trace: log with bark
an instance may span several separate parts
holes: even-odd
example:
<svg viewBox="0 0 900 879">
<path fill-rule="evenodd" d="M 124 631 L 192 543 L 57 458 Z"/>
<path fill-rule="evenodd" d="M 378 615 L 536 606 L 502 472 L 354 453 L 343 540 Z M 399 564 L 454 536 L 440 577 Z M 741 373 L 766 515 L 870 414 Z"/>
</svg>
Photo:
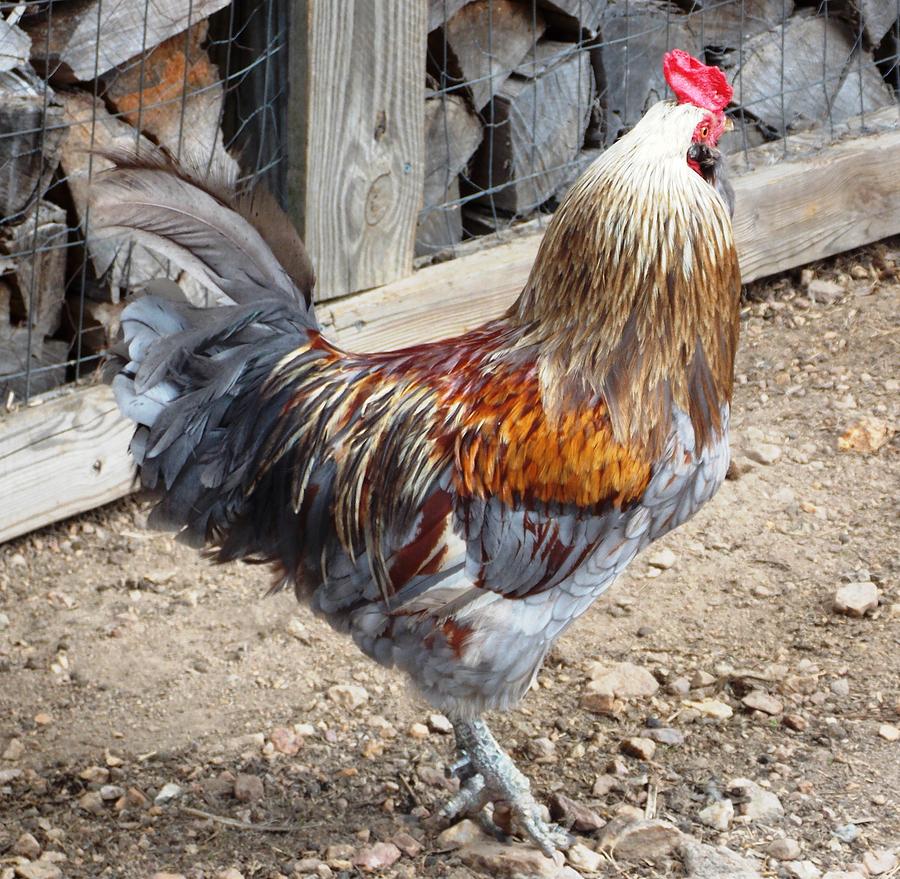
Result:
<svg viewBox="0 0 900 879">
<path fill-rule="evenodd" d="M 457 95 L 445 95 L 427 99 L 425 107 L 425 171 L 423 205 L 416 234 L 416 256 L 426 255 L 451 247 L 462 239 L 462 225 L 459 206 L 454 204 L 439 210 L 438 206 L 458 201 L 460 194 L 458 177 L 482 141 L 482 124 L 465 99 Z"/>
<path fill-rule="evenodd" d="M 601 95 L 606 113 L 605 132 L 607 144 L 612 143 L 625 129 L 634 125 L 651 105 L 666 97 L 666 86 L 660 61 L 667 50 L 677 47 L 696 55 L 701 51 L 696 37 L 688 24 L 687 17 L 671 4 L 654 0 L 613 0 L 603 15 L 602 30 L 604 43 L 602 59 L 605 94 Z"/>
<path fill-rule="evenodd" d="M 39 338 L 53 334 L 59 327 L 64 294 L 68 231 L 65 210 L 47 201 L 40 201 L 36 207 L 17 222 L 0 226 L 0 260 L 3 266 L 2 279 L 7 290 L 8 325 L 26 328 L 30 321 L 33 335 Z"/>
<path fill-rule="evenodd" d="M 566 178 L 569 166 L 576 158 L 583 144 L 594 93 L 594 81 L 588 54 L 573 44 L 545 40 L 506 82 L 493 101 L 493 126 L 486 129 L 486 137 L 473 163 L 473 182 L 482 189 L 500 188 L 482 199 L 503 210 L 520 215 L 532 210 L 550 198 Z"/>
<path fill-rule="evenodd" d="M 227 5 L 230 0 L 155 0 L 149 4 L 142 0 L 71 0 L 65 3 L 55 2 L 41 16 L 29 20 L 25 26 L 32 42 L 32 62 L 54 80 L 71 82 L 92 80 L 152 49 L 168 38 L 180 33 Z"/>
<path fill-rule="evenodd" d="M 804 129 L 828 121 L 838 122 L 861 112 L 870 112 L 893 103 L 894 97 L 882 79 L 870 55 L 854 49 L 854 41 L 845 24 L 834 19 L 800 14 L 793 17 L 782 26 L 752 38 L 743 47 L 743 65 L 732 77 L 743 108 L 778 134 Z"/>
<path fill-rule="evenodd" d="M 545 25 L 543 16 L 527 4 L 518 3 L 513 0 L 475 0 L 463 7 L 447 21 L 443 29 L 433 32 L 429 40 L 429 56 L 433 64 L 446 67 L 445 71 L 438 71 L 437 77 L 448 76 L 454 82 L 465 83 L 475 109 L 480 111 L 501 88 L 513 69 L 524 59 L 544 33 Z"/>
<path fill-rule="evenodd" d="M 204 45 L 209 25 L 203 20 L 188 31 L 165 40 L 142 59 L 135 59 L 105 76 L 105 97 L 121 114 L 126 121 L 190 166 L 202 170 L 210 169 L 216 176 L 230 179 L 238 176 L 238 163 L 225 151 L 221 127 L 224 89 L 218 69 L 210 61 Z"/>
<path fill-rule="evenodd" d="M 59 162 L 61 147 L 66 134 L 62 121 L 62 107 L 49 87 L 28 71 L 0 71 L 0 223 L 18 220 L 41 197 Z"/>
<path fill-rule="evenodd" d="M 693 0 L 689 8 L 690 13 L 687 22 L 699 45 L 720 50 L 738 50 L 742 41 L 780 25 L 792 14 L 794 5 L 793 0 Z"/>
</svg>

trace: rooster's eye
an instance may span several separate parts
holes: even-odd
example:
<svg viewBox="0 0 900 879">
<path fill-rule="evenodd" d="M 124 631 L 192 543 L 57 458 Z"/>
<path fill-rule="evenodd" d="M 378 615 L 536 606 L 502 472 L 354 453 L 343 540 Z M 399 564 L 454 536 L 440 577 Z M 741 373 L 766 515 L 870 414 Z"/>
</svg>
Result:
<svg viewBox="0 0 900 879">
<path fill-rule="evenodd" d="M 700 133 L 701 138 L 705 139 L 709 133 L 709 125 L 703 125 L 700 129 L 699 133 Z"/>
</svg>

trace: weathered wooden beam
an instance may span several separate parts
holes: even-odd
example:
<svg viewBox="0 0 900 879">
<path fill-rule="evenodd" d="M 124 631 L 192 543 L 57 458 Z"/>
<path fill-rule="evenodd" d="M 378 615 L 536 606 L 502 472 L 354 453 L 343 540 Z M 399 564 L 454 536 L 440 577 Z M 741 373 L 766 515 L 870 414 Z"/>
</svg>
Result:
<svg viewBox="0 0 900 879">
<path fill-rule="evenodd" d="M 317 298 L 326 299 L 393 281 L 411 273 L 417 215 L 421 206 L 424 169 L 424 94 L 427 12 L 425 4 L 400 0 L 297 0 L 293 7 L 290 35 L 290 73 L 288 169 L 289 210 L 305 241 L 318 274 Z"/>
<path fill-rule="evenodd" d="M 770 165 L 771 150 L 759 150 L 758 167 L 734 178 L 738 207 L 735 224 L 744 280 L 749 281 L 900 233 L 900 130 L 887 130 L 865 137 L 851 138 L 810 156 Z M 131 491 L 131 463 L 126 451 L 132 427 L 119 416 L 107 387 L 83 389 L 0 419 L 0 498 L 15 498 L 15 504 L 0 504 L 0 541 L 118 498 Z M 424 269 L 415 275 L 373 291 L 338 302 L 320 304 L 319 313 L 327 332 L 346 348 L 358 350 L 388 349 L 458 333 L 502 312 L 521 290 L 533 263 L 542 236 L 534 233 L 493 248 Z"/>
<path fill-rule="evenodd" d="M 134 467 L 127 450 L 133 428 L 121 417 L 108 387 L 91 387 L 76 390 L 37 406 L 26 408 L 0 420 L 0 516 L 0 542 L 121 497 L 131 490 Z"/>
</svg>

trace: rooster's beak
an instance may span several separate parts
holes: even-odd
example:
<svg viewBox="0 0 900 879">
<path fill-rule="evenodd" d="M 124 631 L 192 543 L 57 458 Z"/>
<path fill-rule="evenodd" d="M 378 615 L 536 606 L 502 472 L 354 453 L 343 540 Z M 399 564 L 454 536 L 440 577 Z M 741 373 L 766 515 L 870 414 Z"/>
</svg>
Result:
<svg viewBox="0 0 900 879">
<path fill-rule="evenodd" d="M 734 125 L 733 121 L 730 117 L 726 117 L 724 124 L 724 132 L 729 132 L 734 130 Z"/>
</svg>

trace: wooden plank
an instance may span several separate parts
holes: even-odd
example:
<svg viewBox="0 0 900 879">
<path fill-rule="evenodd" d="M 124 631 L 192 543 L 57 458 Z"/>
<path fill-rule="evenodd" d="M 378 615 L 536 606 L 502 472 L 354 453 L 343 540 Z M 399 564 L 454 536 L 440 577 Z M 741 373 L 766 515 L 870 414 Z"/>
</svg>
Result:
<svg viewBox="0 0 900 879">
<path fill-rule="evenodd" d="M 890 130 L 832 145 L 812 156 L 771 164 L 773 153 L 769 147 L 748 153 L 760 165 L 732 178 L 737 200 L 735 231 L 745 283 L 896 234 L 900 234 L 900 191 L 895 184 L 900 177 L 900 130 Z M 335 304 L 332 308 L 320 309 L 320 315 L 344 346 L 357 350 L 372 350 L 434 339 L 464 331 L 509 307 L 527 279 L 543 233 L 538 232 L 481 252 L 420 270 L 413 277 Z"/>
<path fill-rule="evenodd" d="M 109 387 L 97 386 L 77 390 L 35 406 L 13 413 L 0 421 L 0 496 L 14 502 L 4 503 L 0 512 L 0 542 L 121 497 L 131 490 L 134 468 L 127 450 L 133 427 L 120 416 Z"/>
<path fill-rule="evenodd" d="M 424 171 L 424 96 L 427 9 L 424 3 L 401 0 L 297 0 L 292 10 L 291 29 L 288 170 L 289 208 L 317 269 L 317 297 L 321 300 L 380 285 L 408 275 L 412 270 L 415 227 L 421 202 Z"/>
<path fill-rule="evenodd" d="M 900 129 L 833 145 L 810 158 L 759 168 L 735 180 L 737 207 L 735 226 L 743 277 L 747 281 L 782 271 L 900 233 L 900 190 L 895 183 L 900 177 Z"/>
<path fill-rule="evenodd" d="M 815 155 L 773 165 L 769 149 L 758 151 L 759 167 L 733 179 L 739 206 L 735 226 L 745 282 L 900 233 L 900 193 L 894 184 L 900 177 L 900 129 L 840 142 Z M 0 497 L 16 497 L 16 503 L 0 505 L 0 541 L 121 497 L 131 489 L 131 465 L 126 451 L 132 428 L 118 414 L 108 388 L 87 388 L 0 419 Z M 452 261 L 421 270 L 416 275 L 362 295 L 318 306 L 320 317 L 329 334 L 349 350 L 382 350 L 456 334 L 496 315 L 511 304 L 527 279 L 542 235 L 537 233 Z"/>
</svg>

